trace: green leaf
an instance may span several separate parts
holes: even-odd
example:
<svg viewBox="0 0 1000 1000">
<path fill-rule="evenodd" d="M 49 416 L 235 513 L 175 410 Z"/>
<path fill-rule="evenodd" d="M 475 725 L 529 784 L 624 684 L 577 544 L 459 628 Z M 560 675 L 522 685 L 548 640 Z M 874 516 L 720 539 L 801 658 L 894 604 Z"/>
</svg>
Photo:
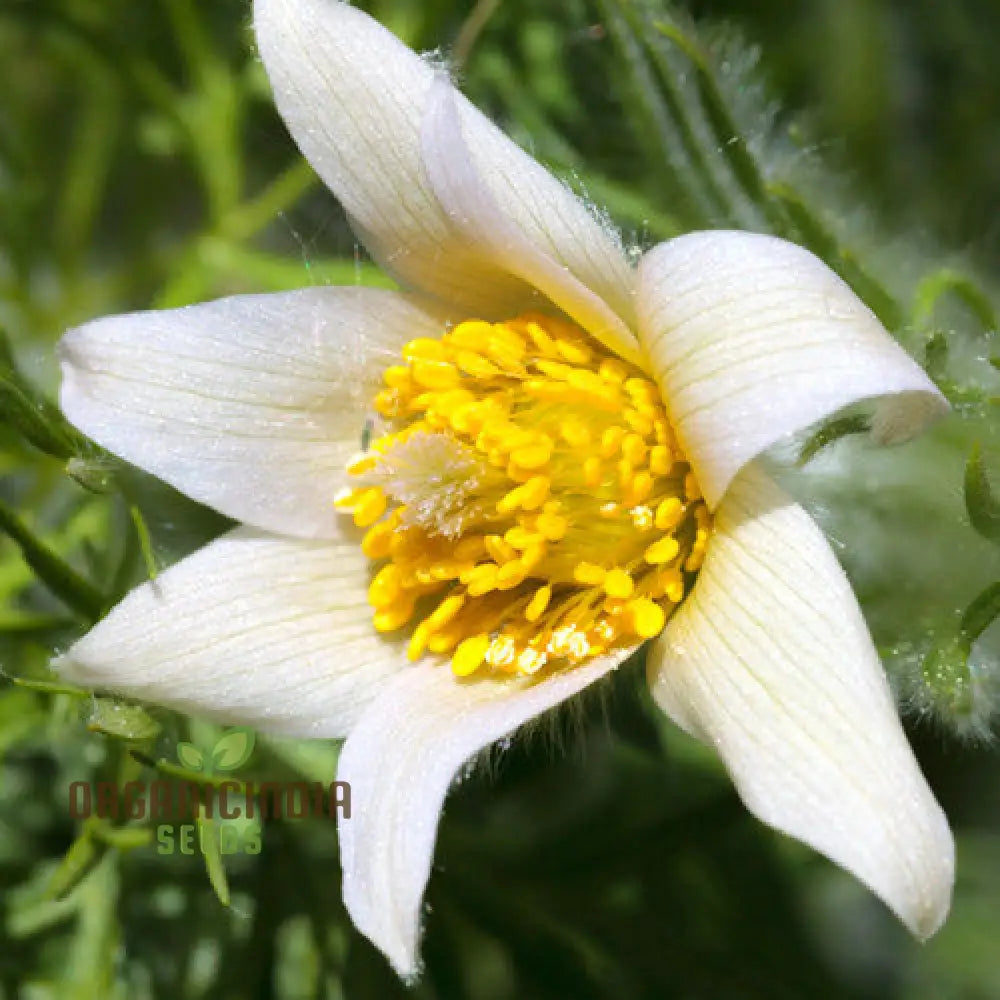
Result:
<svg viewBox="0 0 1000 1000">
<path fill-rule="evenodd" d="M 966 720 L 974 714 L 975 706 L 973 680 L 969 662 L 974 643 L 1000 615 L 1000 580 L 985 588 L 970 604 L 960 620 L 957 631 L 938 640 L 925 657 L 921 666 L 924 682 L 933 694 L 937 708 L 946 719 Z"/>
<path fill-rule="evenodd" d="M 198 748 L 192 744 L 187 742 L 178 742 L 176 749 L 178 759 L 184 767 L 194 771 L 200 771 L 204 769 L 205 759 L 203 752 Z"/>
<path fill-rule="evenodd" d="M 954 296 L 967 307 L 984 329 L 995 331 L 998 327 L 997 314 L 987 294 L 968 276 L 947 268 L 943 268 L 924 277 L 917 287 L 913 309 L 913 319 L 916 324 L 923 325 L 929 322 L 940 299 L 946 295 Z"/>
<path fill-rule="evenodd" d="M 161 726 L 140 706 L 105 698 L 95 698 L 93 705 L 93 709 L 87 723 L 88 729 L 122 739 L 133 741 L 152 740 L 159 734 Z"/>
<path fill-rule="evenodd" d="M 108 823 L 95 827 L 93 836 L 103 843 L 120 851 L 134 850 L 149 845 L 153 838 L 153 830 L 147 826 L 113 826 Z"/>
<path fill-rule="evenodd" d="M 152 545 L 150 532 L 145 520 L 138 506 L 133 504 L 129 508 L 131 518 L 133 522 L 149 580 L 155 580 L 158 574 L 158 567 Z"/>
<path fill-rule="evenodd" d="M 8 424 L 27 441 L 42 452 L 63 460 L 69 459 L 82 445 L 83 439 L 65 419 L 59 410 L 34 389 L 22 375 L 14 363 L 12 352 L 4 332 L 0 330 L 0 421 Z"/>
<path fill-rule="evenodd" d="M 788 224 L 780 205 L 771 199 L 765 185 L 762 170 L 750 149 L 745 136 L 739 128 L 716 80 L 711 62 L 697 40 L 682 29 L 674 21 L 658 20 L 652 26 L 682 51 L 693 67 L 695 82 L 708 122 L 733 175 L 748 198 L 763 212 L 773 232 L 786 236 Z"/>
<path fill-rule="evenodd" d="M 38 538 L 12 510 L 0 501 L 0 532 L 6 533 L 20 548 L 25 561 L 34 571 L 42 582 L 68 605 L 90 622 L 96 622 L 104 612 L 105 599 L 95 586 L 88 581 Z"/>
<path fill-rule="evenodd" d="M 798 466 L 803 466 L 813 459 L 821 450 L 845 436 L 869 432 L 870 428 L 869 418 L 862 414 L 853 414 L 831 420 L 825 423 L 805 442 L 800 451 L 797 461 Z"/>
<path fill-rule="evenodd" d="M 704 148 L 691 121 L 678 78 L 682 75 L 671 63 L 658 37 L 645 17 L 628 0 L 601 0 L 599 6 L 604 21 L 620 53 L 630 85 L 627 108 L 635 120 L 636 131 L 649 143 L 655 143 L 658 162 L 684 194 L 676 210 L 687 212 L 684 221 L 690 225 L 702 226 L 728 212 L 727 200 L 717 184 L 709 165 L 709 151 Z"/>
<path fill-rule="evenodd" d="M 111 456 L 97 455 L 75 456 L 70 458 L 66 466 L 66 473 L 84 488 L 93 493 L 104 494 L 111 492 L 116 486 L 115 475 L 121 464 Z"/>
<path fill-rule="evenodd" d="M 921 666 L 921 672 L 925 683 L 934 696 L 935 705 L 945 718 L 965 719 L 971 715 L 974 705 L 971 674 L 968 663 L 971 647 L 966 638 L 960 634 L 938 641 L 925 656 Z"/>
<path fill-rule="evenodd" d="M 237 769 L 249 759 L 253 751 L 255 740 L 255 733 L 249 728 L 240 727 L 228 730 L 217 742 L 213 750 L 213 768 L 222 771 L 232 771 Z"/>
<path fill-rule="evenodd" d="M 99 820 L 91 819 L 84 823 L 80 833 L 65 854 L 46 886 L 46 899 L 60 899 L 66 896 L 100 861 L 107 849 L 106 844 L 96 842 L 92 834 Z"/>
<path fill-rule="evenodd" d="M 965 470 L 964 487 L 966 508 L 973 528 L 982 536 L 994 542 L 1000 543 L 1000 501 L 992 490 L 982 462 L 980 445 L 976 444 L 972 451 Z"/>
<path fill-rule="evenodd" d="M 230 903 L 230 895 L 228 881 L 222 856 L 219 828 L 214 819 L 208 817 L 205 805 L 200 805 L 196 820 L 199 834 L 199 841 L 203 855 L 209 880 L 216 895 L 222 905 L 228 907 Z"/>
<path fill-rule="evenodd" d="M 935 331 L 928 338 L 925 344 L 925 361 L 924 365 L 929 377 L 936 381 L 945 377 L 948 357 L 948 342 L 942 331 Z"/>
<path fill-rule="evenodd" d="M 963 636 L 970 646 L 977 640 L 980 636 L 1000 615 L 1000 580 L 984 589 L 967 608 L 961 620 L 960 628 Z"/>
</svg>

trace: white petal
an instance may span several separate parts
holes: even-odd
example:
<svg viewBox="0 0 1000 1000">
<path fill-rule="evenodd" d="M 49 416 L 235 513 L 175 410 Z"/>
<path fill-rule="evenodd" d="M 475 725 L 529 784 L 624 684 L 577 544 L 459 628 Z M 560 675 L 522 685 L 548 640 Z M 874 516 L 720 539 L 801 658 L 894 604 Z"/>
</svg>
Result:
<svg viewBox="0 0 1000 1000">
<path fill-rule="evenodd" d="M 417 974 L 421 900 L 429 876 L 438 820 L 446 794 L 458 770 L 483 748 L 607 674 L 625 657 L 608 656 L 533 683 L 455 679 L 447 666 L 424 661 L 396 675 L 361 718 L 342 749 L 337 779 L 351 783 L 352 817 L 339 822 L 344 901 L 356 926 L 384 952 L 395 969 L 405 979 Z"/>
<path fill-rule="evenodd" d="M 62 340 L 63 376 L 61 406 L 71 421 L 103 446 L 234 519 L 279 532 L 310 537 L 336 535 L 338 518 L 331 501 L 343 482 L 345 461 L 360 448 L 361 433 L 383 368 L 397 359 L 400 346 L 414 336 L 440 336 L 444 323 L 398 293 L 362 288 L 316 288 L 288 293 L 239 296 L 181 309 L 105 317 L 69 332 Z"/>
<path fill-rule="evenodd" d="M 439 73 L 431 89 L 422 131 L 422 147 L 426 172 L 441 205 L 445 206 L 452 222 L 471 244 L 487 248 L 491 257 L 509 272 L 532 284 L 607 347 L 630 360 L 639 360 L 638 348 L 634 335 L 608 305 L 582 283 L 568 268 L 530 240 L 524 231 L 501 210 L 476 167 L 470 147 L 463 132 L 456 92 L 444 75 Z"/>
<path fill-rule="evenodd" d="M 672 422 L 698 476 L 706 498 L 713 507 L 742 466 L 777 441 L 858 400 L 877 399 L 872 433 L 880 443 L 894 443 L 912 436 L 947 410 L 947 403 L 921 369 L 892 338 L 846 284 L 812 253 L 787 241 L 757 234 L 719 231 L 688 234 L 653 248 L 640 263 L 638 301 L 640 339 L 662 388 Z"/>
<path fill-rule="evenodd" d="M 948 912 L 954 872 L 954 846 L 947 822 L 920 772 L 900 725 L 886 679 L 848 581 L 814 521 L 752 464 L 735 481 L 716 514 L 716 530 L 695 587 L 650 651 L 649 676 L 654 699 L 679 725 L 718 749 L 747 807 L 765 822 L 801 840 L 847 869 L 879 895 L 916 936 L 927 937 L 939 927 Z"/>
<path fill-rule="evenodd" d="M 420 131 L 436 70 L 363 12 L 333 0 L 255 0 L 255 23 L 259 49 L 273 87 L 276 104 L 297 144 L 346 209 L 359 235 L 382 265 L 403 282 L 486 318 L 502 317 L 531 304 L 530 286 L 508 274 L 505 262 L 496 259 L 486 233 L 475 239 L 452 224 L 430 185 L 422 164 Z M 628 321 L 632 310 L 633 274 L 617 238 L 573 194 L 487 120 L 466 99 L 456 94 L 464 132 L 478 172 L 497 205 L 528 242 L 552 257 Z"/>
<path fill-rule="evenodd" d="M 313 737 L 343 738 L 385 680 L 405 662 L 405 650 L 375 633 L 366 596 L 370 565 L 353 537 L 327 541 L 282 538 L 247 528 L 237 528 L 131 592 L 110 614 L 52 664 L 67 680 L 229 723 L 247 724 L 272 733 Z"/>
</svg>

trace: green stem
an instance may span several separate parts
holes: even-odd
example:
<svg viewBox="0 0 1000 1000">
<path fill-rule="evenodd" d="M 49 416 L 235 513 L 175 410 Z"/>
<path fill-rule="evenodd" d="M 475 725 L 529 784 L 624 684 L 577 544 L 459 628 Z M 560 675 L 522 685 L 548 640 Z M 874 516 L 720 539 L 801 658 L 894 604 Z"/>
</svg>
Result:
<svg viewBox="0 0 1000 1000">
<path fill-rule="evenodd" d="M 90 622 L 96 622 L 104 612 L 106 601 L 100 591 L 34 535 L 17 514 L 0 501 L 0 530 L 8 535 L 20 548 L 25 560 L 47 587 L 70 607 Z"/>
</svg>

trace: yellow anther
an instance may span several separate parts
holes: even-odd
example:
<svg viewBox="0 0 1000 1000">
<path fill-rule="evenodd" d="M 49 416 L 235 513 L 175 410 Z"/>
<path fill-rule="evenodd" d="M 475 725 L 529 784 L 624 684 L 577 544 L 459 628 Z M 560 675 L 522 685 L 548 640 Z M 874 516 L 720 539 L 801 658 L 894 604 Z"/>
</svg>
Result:
<svg viewBox="0 0 1000 1000">
<path fill-rule="evenodd" d="M 621 510 L 620 506 L 614 502 L 606 502 L 600 506 L 598 512 L 601 517 L 610 519 L 618 516 Z"/>
<path fill-rule="evenodd" d="M 451 661 L 452 671 L 457 676 L 468 676 L 475 672 L 482 664 L 491 643 L 491 637 L 486 634 L 478 634 L 465 639 L 457 647 Z"/>
<path fill-rule="evenodd" d="M 544 559 L 547 552 L 547 546 L 545 541 L 540 539 L 530 545 L 523 551 L 520 561 L 529 571 L 535 568 Z"/>
<path fill-rule="evenodd" d="M 428 641 L 431 635 L 431 631 L 426 620 L 417 625 L 412 634 L 407 647 L 407 656 L 409 660 L 414 661 L 418 660 L 426 650 Z"/>
<path fill-rule="evenodd" d="M 452 579 L 458 579 L 464 571 L 470 568 L 470 564 L 462 561 L 455 560 L 436 562 L 431 565 L 427 573 L 428 578 L 428 582 L 441 582 Z"/>
<path fill-rule="evenodd" d="M 430 652 L 437 654 L 442 654 L 451 652 L 462 637 L 462 633 L 459 629 L 451 628 L 432 634 L 428 641 L 428 648 Z"/>
<path fill-rule="evenodd" d="M 648 598 L 637 598 L 629 603 L 628 608 L 631 618 L 634 631 L 640 638 L 647 639 L 653 638 L 661 632 L 666 622 L 666 614 L 662 607 Z"/>
<path fill-rule="evenodd" d="M 529 379 L 523 383 L 523 389 L 529 395 L 544 401 L 558 403 L 569 403 L 573 398 L 573 391 L 568 385 L 545 379 Z"/>
<path fill-rule="evenodd" d="M 489 378 L 501 374 L 501 370 L 492 362 L 476 352 L 468 350 L 460 350 L 456 356 L 455 363 L 461 371 L 477 378 Z"/>
<path fill-rule="evenodd" d="M 571 375 L 575 369 L 571 366 L 561 362 L 542 359 L 538 359 L 534 363 L 537 369 L 552 379 L 568 383 Z"/>
<path fill-rule="evenodd" d="M 704 561 L 704 552 L 693 551 L 685 561 L 684 568 L 686 572 L 695 572 L 700 569 Z"/>
<path fill-rule="evenodd" d="M 603 478 L 603 469 L 602 464 L 599 458 L 595 456 L 590 456 L 583 462 L 583 475 L 586 485 L 591 486 L 596 486 L 600 484 Z"/>
<path fill-rule="evenodd" d="M 435 393 L 430 391 L 426 391 L 405 400 L 405 410 L 413 414 L 422 413 L 434 402 L 435 397 Z"/>
<path fill-rule="evenodd" d="M 485 539 L 486 550 L 493 559 L 499 565 L 514 560 L 518 558 L 518 552 L 516 548 L 499 535 L 487 535 Z"/>
<path fill-rule="evenodd" d="M 634 582 L 629 574 L 620 568 L 613 568 L 606 575 L 603 581 L 603 586 L 606 594 L 614 598 L 625 599 L 632 595 L 634 588 Z"/>
<path fill-rule="evenodd" d="M 685 497 L 690 501 L 700 499 L 702 495 L 699 483 L 693 472 L 689 471 L 686 475 L 684 481 L 684 487 Z"/>
<path fill-rule="evenodd" d="M 450 389 L 458 385 L 461 376 L 453 364 L 443 361 L 418 359 L 412 362 L 412 371 L 414 379 L 419 385 L 432 390 L 445 390 Z"/>
<path fill-rule="evenodd" d="M 386 558 L 390 554 L 391 539 L 395 526 L 390 518 L 377 523 L 368 529 L 361 542 L 362 553 L 370 559 L 375 560 Z"/>
<path fill-rule="evenodd" d="M 524 329 L 535 347 L 543 356 L 553 357 L 558 355 L 555 339 L 549 336 L 537 322 L 530 322 L 524 325 Z"/>
<path fill-rule="evenodd" d="M 527 578 L 528 574 L 528 569 L 521 561 L 512 561 L 501 566 L 497 574 L 496 583 L 496 589 L 503 591 L 511 589 L 517 586 Z"/>
<path fill-rule="evenodd" d="M 593 353 L 586 345 L 569 341 L 561 338 L 556 340 L 555 344 L 558 354 L 569 363 L 576 365 L 583 365 L 588 364 L 591 360 Z"/>
<path fill-rule="evenodd" d="M 652 565 L 662 565 L 670 562 L 678 555 L 680 548 L 678 541 L 671 535 L 662 537 L 647 548 L 644 555 L 645 561 Z"/>
<path fill-rule="evenodd" d="M 405 388 L 411 386 L 411 374 L 408 366 L 389 366 L 383 373 L 383 379 L 386 385 L 391 388 Z"/>
<path fill-rule="evenodd" d="M 579 583 L 590 586 L 599 586 L 603 585 L 607 573 L 605 569 L 598 565 L 584 561 L 580 561 L 574 568 L 574 580 Z"/>
<path fill-rule="evenodd" d="M 535 532 L 530 530 L 522 525 L 517 525 L 505 532 L 504 540 L 516 549 L 523 550 L 542 539 L 542 536 Z"/>
<path fill-rule="evenodd" d="M 546 539 L 550 541 L 558 541 L 564 537 L 570 523 L 567 518 L 554 512 L 544 511 L 536 518 L 536 529 Z"/>
<path fill-rule="evenodd" d="M 508 514 L 514 512 L 522 506 L 522 501 L 524 494 L 524 486 L 523 484 L 507 492 L 496 505 L 497 512 L 503 514 Z"/>
<path fill-rule="evenodd" d="M 471 320 L 460 323 L 446 333 L 443 339 L 447 342 L 462 348 L 467 348 L 478 351 L 487 345 L 493 332 L 493 324 L 483 321 Z"/>
<path fill-rule="evenodd" d="M 546 465 L 551 458 L 553 447 L 550 439 L 545 438 L 532 444 L 517 448 L 511 453 L 511 458 L 516 465 L 523 469 L 537 469 Z"/>
<path fill-rule="evenodd" d="M 520 504 L 524 510 L 535 510 L 542 506 L 549 494 L 550 486 L 550 480 L 543 476 L 535 476 L 519 488 L 524 490 Z"/>
<path fill-rule="evenodd" d="M 552 596 L 552 587 L 548 585 L 544 585 L 536 590 L 524 611 L 525 618 L 530 622 L 534 622 L 538 620 L 547 608 Z"/>
<path fill-rule="evenodd" d="M 615 398 L 615 394 L 609 392 L 609 386 L 595 373 L 586 369 L 572 368 L 567 376 L 568 383 L 573 387 L 588 393 L 592 393 L 597 396 Z"/>
<path fill-rule="evenodd" d="M 498 566 L 493 563 L 484 563 L 476 566 L 467 573 L 463 573 L 460 578 L 462 583 L 466 584 L 469 596 L 474 597 L 481 596 L 495 589 L 497 584 Z"/>
<path fill-rule="evenodd" d="M 678 497 L 668 497 L 659 504 L 656 510 L 655 525 L 660 531 L 670 531 L 678 525 L 683 517 L 684 511 L 684 505 Z"/>
<path fill-rule="evenodd" d="M 681 574 L 676 568 L 661 570 L 657 576 L 657 585 L 664 595 L 670 602 L 675 604 L 680 602 L 684 595 L 684 582 Z"/>
<path fill-rule="evenodd" d="M 361 453 L 351 458 L 346 466 L 347 472 L 352 475 L 359 475 L 363 473 L 371 471 L 377 464 L 377 456 L 367 453 Z"/>
<path fill-rule="evenodd" d="M 402 352 L 404 359 L 411 363 L 417 360 L 444 361 L 448 358 L 449 353 L 447 348 L 442 341 L 429 338 L 417 338 L 404 345 Z"/>
<path fill-rule="evenodd" d="M 442 601 L 426 620 L 429 632 L 436 633 L 453 620 L 466 602 L 465 596 L 461 594 L 453 594 Z"/>
<path fill-rule="evenodd" d="M 400 402 L 398 390 L 394 389 L 386 389 L 377 392 L 373 400 L 373 406 L 380 415 L 387 417 L 394 417 L 399 415 L 400 409 Z"/>
<path fill-rule="evenodd" d="M 601 437 L 601 455 L 606 458 L 613 456 L 618 450 L 625 436 L 625 428 L 619 425 L 613 425 L 605 430 Z"/>
<path fill-rule="evenodd" d="M 635 466 L 641 466 L 645 460 L 648 453 L 648 448 L 642 437 L 636 433 L 626 434 L 621 443 L 621 451 L 623 456 L 627 459 Z"/>
<path fill-rule="evenodd" d="M 371 487 L 362 491 L 355 502 L 353 508 L 353 520 L 358 527 L 368 527 L 380 518 L 387 508 L 387 498 L 379 487 Z"/>
<path fill-rule="evenodd" d="M 368 589 L 368 601 L 374 608 L 385 609 L 392 605 L 401 594 L 402 586 L 402 575 L 399 567 L 393 562 L 382 567 L 372 580 Z"/>
<path fill-rule="evenodd" d="M 637 377 L 630 377 L 624 383 L 624 387 L 629 396 L 635 400 L 639 400 L 651 402 L 657 399 L 659 395 L 657 388 L 653 383 L 645 379 Z"/>
<path fill-rule="evenodd" d="M 524 339 L 508 324 L 500 323 L 493 326 L 488 341 L 488 350 L 491 355 L 498 358 L 508 358 L 519 362 L 526 354 L 526 345 Z"/>
<path fill-rule="evenodd" d="M 636 474 L 632 479 L 628 487 L 627 494 L 627 505 L 634 506 L 643 502 L 651 495 L 653 488 L 654 482 L 653 478 L 649 472 L 643 470 Z"/>
<path fill-rule="evenodd" d="M 493 441 L 507 453 L 535 444 L 540 439 L 533 431 L 522 428 L 510 421 L 499 422 L 494 426 L 486 429 L 483 433 L 489 441 Z"/>
<path fill-rule="evenodd" d="M 567 419 L 560 424 L 559 433 L 563 440 L 573 448 L 583 448 L 591 443 L 591 434 L 585 423 L 579 420 Z"/>
<path fill-rule="evenodd" d="M 390 607 L 376 611 L 373 617 L 373 624 L 377 631 L 382 632 L 394 631 L 407 623 L 412 616 L 415 605 L 414 601 L 412 597 L 402 599 Z"/>
<path fill-rule="evenodd" d="M 455 547 L 454 554 L 456 559 L 462 561 L 471 561 L 476 559 L 486 551 L 485 537 L 477 535 L 470 535 L 461 539 Z"/>
<path fill-rule="evenodd" d="M 466 406 L 476 398 L 469 390 L 462 388 L 456 388 L 449 391 L 443 391 L 437 394 L 432 407 L 434 411 L 450 419 L 451 415 L 457 410 Z"/>
<path fill-rule="evenodd" d="M 362 489 L 343 488 L 335 495 L 333 503 L 335 508 L 342 510 L 350 510 L 357 502 L 363 491 Z"/>
<path fill-rule="evenodd" d="M 669 448 L 664 445 L 656 445 L 650 450 L 649 459 L 649 466 L 650 470 L 654 476 L 667 476 L 673 467 L 673 457 Z"/>
<path fill-rule="evenodd" d="M 638 409 L 627 409 L 624 414 L 624 418 L 626 422 L 632 430 L 644 437 L 651 434 L 654 428 L 653 421 L 650 416 L 642 412 Z"/>
<path fill-rule="evenodd" d="M 608 358 L 601 361 L 598 371 L 600 375 L 606 382 L 619 385 L 624 383 L 628 374 L 628 370 L 624 364 L 616 359 Z"/>
</svg>

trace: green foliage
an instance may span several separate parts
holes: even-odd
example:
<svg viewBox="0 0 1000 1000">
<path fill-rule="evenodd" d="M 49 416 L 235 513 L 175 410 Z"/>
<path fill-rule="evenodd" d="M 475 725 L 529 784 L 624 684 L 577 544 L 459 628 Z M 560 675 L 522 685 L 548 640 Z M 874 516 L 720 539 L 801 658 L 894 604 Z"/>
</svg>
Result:
<svg viewBox="0 0 1000 1000">
<path fill-rule="evenodd" d="M 345 219 L 281 129 L 249 41 L 244 1 L 8 0 L 0 15 L 0 327 L 0 627 L 0 863 L 0 997 L 338 997 L 543 998 L 928 997 L 993 995 L 997 904 L 996 811 L 965 773 L 975 751 L 929 742 L 921 749 L 960 834 L 961 878 L 952 925 L 919 950 L 864 891 L 811 855 L 775 838 L 746 815 L 712 757 L 670 729 L 641 697 L 634 671 L 617 679 L 605 705 L 590 699 L 574 725 L 559 717 L 566 756 L 542 738 L 499 753 L 494 773 L 469 776 L 450 799 L 428 898 L 425 980 L 408 993 L 349 922 L 340 901 L 335 834 L 329 819 L 269 820 L 254 829 L 197 813 L 192 857 L 183 853 L 183 827 L 131 816 L 119 795 L 115 815 L 72 819 L 70 783 L 166 782 L 252 791 L 264 781 L 330 782 L 337 766 L 335 745 L 271 740 L 77 690 L 50 676 L 46 663 L 131 588 L 226 529 L 228 522 L 82 440 L 55 407 L 55 340 L 66 328 L 107 311 L 172 306 L 223 294 L 330 283 L 388 283 L 357 251 Z M 976 263 L 890 233 L 861 206 L 900 206 L 901 178 L 883 173 L 896 105 L 889 91 L 890 46 L 876 47 L 899 10 L 888 2 L 813 0 L 801 7 L 831 29 L 786 35 L 804 14 L 794 5 L 728 5 L 765 39 L 763 67 L 785 105 L 804 89 L 820 97 L 819 119 L 845 130 L 846 166 L 869 184 L 853 194 L 817 155 L 817 145 L 841 134 L 811 131 L 765 93 L 755 52 L 732 33 L 691 19 L 706 5 L 630 0 L 480 2 L 376 0 L 363 5 L 417 48 L 453 47 L 467 93 L 570 183 L 607 211 L 638 248 L 696 227 L 746 227 L 803 242 L 840 274 L 924 364 L 957 412 L 927 443 L 871 459 L 861 442 L 864 414 L 838 415 L 799 444 L 799 488 L 832 533 L 901 692 L 950 731 L 988 736 L 996 703 L 999 509 L 991 479 L 997 447 L 996 294 Z M 984 200 L 988 182 L 962 144 L 923 130 L 916 162 L 947 163 L 957 179 L 919 202 L 928 219 L 948 220 L 966 180 Z M 941 134 L 996 141 L 989 94 L 968 89 Z M 991 66 L 993 45 L 965 29 L 970 3 L 929 10 L 925 19 Z M 976 773 L 995 784 L 992 758 Z M 933 70 L 909 67 L 927 85 Z"/>
</svg>

